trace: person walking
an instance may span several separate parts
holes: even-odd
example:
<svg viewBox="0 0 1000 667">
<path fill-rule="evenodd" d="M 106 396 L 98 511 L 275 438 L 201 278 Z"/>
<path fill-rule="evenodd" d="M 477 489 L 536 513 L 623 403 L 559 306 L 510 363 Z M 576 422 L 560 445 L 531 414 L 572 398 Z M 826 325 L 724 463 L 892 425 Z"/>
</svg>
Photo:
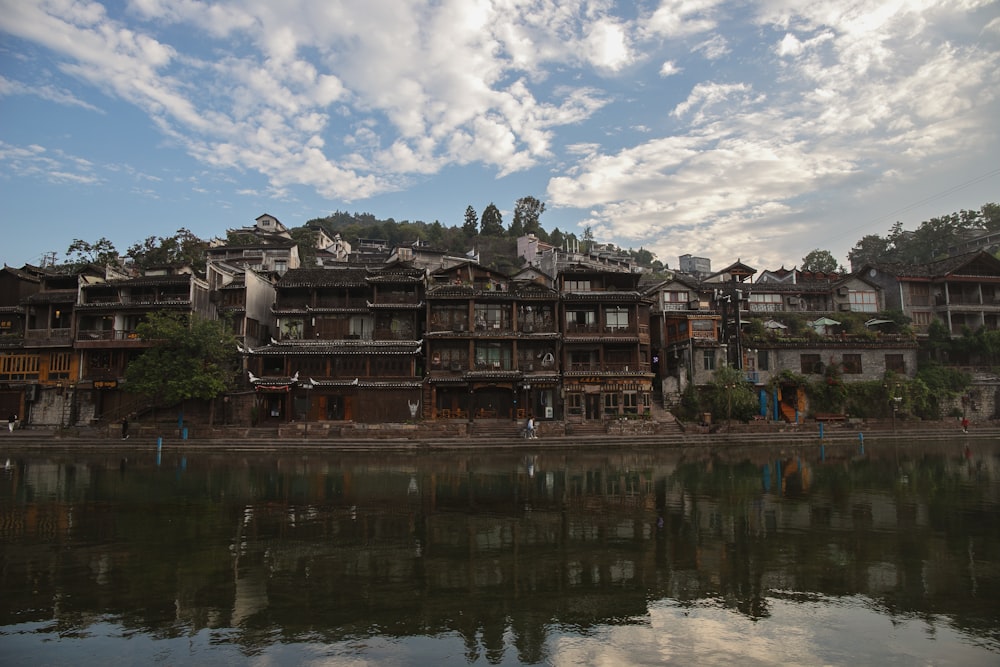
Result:
<svg viewBox="0 0 1000 667">
<path fill-rule="evenodd" d="M 526 437 L 530 439 L 536 439 L 535 430 L 534 419 L 532 415 L 529 415 L 526 426 Z"/>
<path fill-rule="evenodd" d="M 15 428 L 16 423 L 18 419 L 17 413 L 11 413 L 9 417 L 8 422 L 9 432 L 12 433 Z"/>
<path fill-rule="evenodd" d="M 126 416 L 122 418 L 121 423 L 121 439 L 127 439 L 129 436 L 128 429 L 129 431 L 129 423 Z"/>
<path fill-rule="evenodd" d="M 967 417 L 963 416 L 961 423 L 962 427 L 964 433 L 968 433 L 969 421 Z"/>
</svg>

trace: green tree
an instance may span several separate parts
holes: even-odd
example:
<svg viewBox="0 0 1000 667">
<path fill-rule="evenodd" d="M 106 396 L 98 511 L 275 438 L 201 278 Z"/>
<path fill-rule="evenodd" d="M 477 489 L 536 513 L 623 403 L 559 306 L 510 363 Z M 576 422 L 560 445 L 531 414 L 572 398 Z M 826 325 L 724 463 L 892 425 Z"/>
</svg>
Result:
<svg viewBox="0 0 1000 667">
<path fill-rule="evenodd" d="M 128 364 L 125 373 L 125 388 L 128 392 L 149 397 L 161 405 L 174 405 L 190 399 L 212 400 L 233 386 L 239 366 L 237 339 L 225 329 L 223 322 L 172 312 L 152 312 L 136 328 L 137 336 L 153 345 Z"/>
<path fill-rule="evenodd" d="M 583 251 L 586 252 L 590 251 L 594 243 L 594 236 L 592 228 L 588 225 L 584 230 L 582 240 Z"/>
<path fill-rule="evenodd" d="M 478 234 L 478 217 L 474 208 L 470 204 L 465 211 L 462 229 L 468 236 L 474 236 Z"/>
<path fill-rule="evenodd" d="M 301 267 L 306 268 L 312 268 L 316 266 L 316 250 L 317 232 L 312 228 L 308 226 L 305 226 L 292 229 L 289 232 L 292 238 L 296 243 L 298 247 L 298 253 Z"/>
<path fill-rule="evenodd" d="M 98 241 L 92 244 L 80 239 L 75 239 L 68 248 L 66 253 L 69 258 L 69 263 L 79 265 L 91 263 L 100 265 L 119 264 L 118 253 L 113 243 L 105 237 L 101 237 Z"/>
<path fill-rule="evenodd" d="M 746 379 L 742 371 L 730 366 L 724 366 L 715 370 L 708 388 L 707 397 L 712 413 L 717 418 L 735 419 L 746 422 L 752 418 L 758 407 L 758 402 L 751 385 Z"/>
<path fill-rule="evenodd" d="M 540 216 L 546 209 L 545 204 L 533 196 L 526 196 L 516 200 L 514 211 L 514 220 L 511 226 L 511 231 L 515 238 L 523 234 L 534 234 L 540 237 L 543 232 L 540 225 Z M 522 232 L 515 235 L 513 232 L 516 225 Z"/>
<path fill-rule="evenodd" d="M 480 234 L 483 236 L 502 237 L 505 231 L 503 225 L 502 216 L 498 208 L 491 202 L 482 213 L 480 224 Z"/>
<path fill-rule="evenodd" d="M 889 240 L 874 234 L 869 234 L 860 239 L 848 253 L 848 259 L 852 269 L 856 271 L 866 264 L 890 262 L 894 259 L 890 251 L 890 245 Z"/>
<path fill-rule="evenodd" d="M 138 268 L 145 269 L 157 266 L 178 265 L 187 265 L 199 270 L 204 270 L 206 262 L 206 251 L 208 247 L 208 242 L 199 238 L 186 228 L 180 228 L 173 236 L 165 237 L 150 236 L 140 243 L 136 243 L 129 247 L 125 254 Z"/>
<path fill-rule="evenodd" d="M 832 273 L 838 271 L 838 263 L 830 251 L 826 250 L 814 249 L 805 256 L 802 260 L 802 270 L 812 272 Z"/>
</svg>

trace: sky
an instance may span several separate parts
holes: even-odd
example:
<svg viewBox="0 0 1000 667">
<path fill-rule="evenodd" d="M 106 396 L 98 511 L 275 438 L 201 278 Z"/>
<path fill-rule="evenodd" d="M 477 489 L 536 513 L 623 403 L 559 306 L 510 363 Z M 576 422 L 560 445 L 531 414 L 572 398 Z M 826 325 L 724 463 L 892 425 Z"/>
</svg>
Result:
<svg viewBox="0 0 1000 667">
<path fill-rule="evenodd" d="M 796 267 L 812 249 L 828 250 L 846 267 L 848 251 L 866 234 L 886 235 L 896 220 L 909 230 L 930 218 L 1000 200 L 1000 3 L 996 0 L 638 0 L 377 0 L 330 2 L 315 0 L 120 0 L 0 0 L 0 194 L 5 210 L 0 257 L 9 266 L 65 260 L 72 241 L 108 239 L 119 249 L 186 229 L 207 240 L 271 213 L 290 228 L 338 210 L 459 227 L 470 204 L 478 214 L 494 202 L 509 225 L 516 199 L 532 195 L 546 204 L 541 226 L 637 250 L 646 249 L 671 268 L 684 253 L 709 258 L 715 270 L 739 260 L 760 270 Z"/>
</svg>

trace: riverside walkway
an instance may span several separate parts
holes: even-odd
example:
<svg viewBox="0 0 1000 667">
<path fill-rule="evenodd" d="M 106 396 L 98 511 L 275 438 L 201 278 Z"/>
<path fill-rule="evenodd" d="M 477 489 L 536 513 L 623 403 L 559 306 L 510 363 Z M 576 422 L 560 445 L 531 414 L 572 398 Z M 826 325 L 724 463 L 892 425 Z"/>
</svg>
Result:
<svg viewBox="0 0 1000 667">
<path fill-rule="evenodd" d="M 822 433 L 814 423 L 781 430 L 763 431 L 720 430 L 710 433 L 673 432 L 656 434 L 611 434 L 555 435 L 532 440 L 509 436 L 467 436 L 423 434 L 404 437 L 334 436 L 322 434 L 286 434 L 269 437 L 247 437 L 244 429 L 230 433 L 216 429 L 210 436 L 184 438 L 176 431 L 133 433 L 127 441 L 96 429 L 57 430 L 29 428 L 0 435 L 0 457 L 5 449 L 41 449 L 48 450 L 169 448 L 174 449 L 210 449 L 222 451 L 328 450 L 333 451 L 419 451 L 493 449 L 502 448 L 522 450 L 567 449 L 632 448 L 745 445 L 765 445 L 806 443 L 889 442 L 902 445 L 909 441 L 931 439 L 959 443 L 1000 439 L 1000 424 L 976 425 L 963 434 L 960 426 L 952 422 L 932 422 L 917 428 L 910 426 L 894 429 L 879 425 L 849 429 L 825 428 Z"/>
</svg>

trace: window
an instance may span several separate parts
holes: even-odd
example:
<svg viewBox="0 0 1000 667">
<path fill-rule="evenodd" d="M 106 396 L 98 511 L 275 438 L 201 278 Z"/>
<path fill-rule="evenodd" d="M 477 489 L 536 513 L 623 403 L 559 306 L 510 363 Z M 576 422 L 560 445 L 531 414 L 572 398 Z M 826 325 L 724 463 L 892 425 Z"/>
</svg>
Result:
<svg viewBox="0 0 1000 667">
<path fill-rule="evenodd" d="M 492 331 L 508 328 L 508 319 L 503 307 L 498 304 L 475 304 L 475 329 L 481 331 Z"/>
<path fill-rule="evenodd" d="M 591 282 L 588 280 L 566 280 L 564 283 L 564 291 L 577 292 L 587 292 L 591 291 Z"/>
<path fill-rule="evenodd" d="M 823 372 L 823 366 L 819 354 L 802 354 L 800 357 L 800 369 L 802 374 L 818 374 Z"/>
<path fill-rule="evenodd" d="M 904 357 L 902 354 L 885 354 L 885 366 L 887 371 L 901 374 L 905 374 L 906 371 Z"/>
<path fill-rule="evenodd" d="M 619 395 L 616 393 L 606 393 L 604 396 L 604 413 L 610 415 L 617 415 L 619 411 Z"/>
<path fill-rule="evenodd" d="M 509 370 L 511 366 L 511 349 L 501 347 L 500 343 L 491 343 L 487 344 L 477 344 L 475 354 L 476 367 L 481 370 Z"/>
<path fill-rule="evenodd" d="M 606 310 L 606 326 L 609 331 L 618 331 L 627 329 L 629 325 L 629 314 L 627 310 L 622 310 L 616 308 Z"/>
<path fill-rule="evenodd" d="M 567 326 L 568 332 L 591 332 L 595 331 L 596 323 L 596 312 L 592 310 L 571 310 L 566 312 Z"/>
<path fill-rule="evenodd" d="M 783 310 L 781 304 L 782 300 L 781 295 L 777 294 L 759 293 L 751 293 L 749 296 L 749 310 L 759 312 L 770 312 Z"/>
<path fill-rule="evenodd" d="M 844 374 L 862 374 L 862 363 L 860 354 L 844 354 L 842 362 L 843 370 Z"/>
<path fill-rule="evenodd" d="M 638 392 L 632 391 L 627 391 L 623 393 L 623 412 L 626 414 L 638 414 L 639 411 L 638 406 Z"/>
<path fill-rule="evenodd" d="M 852 312 L 877 312 L 877 295 L 875 291 L 867 290 L 850 290 L 849 295 L 849 299 Z"/>
<path fill-rule="evenodd" d="M 435 348 L 431 356 L 431 368 L 435 370 L 444 370 L 455 371 L 467 369 L 467 364 L 468 352 L 466 346 L 457 345 L 453 347 L 444 346 Z"/>
<path fill-rule="evenodd" d="M 762 371 L 766 371 L 770 370 L 769 355 L 769 351 L 765 350 L 760 350 L 757 354 L 757 361 L 758 369 Z"/>
<path fill-rule="evenodd" d="M 713 350 L 703 350 L 703 369 L 709 371 L 714 371 L 716 366 L 715 351 Z"/>
<path fill-rule="evenodd" d="M 583 414 L 583 393 L 569 393 L 566 397 L 566 405 L 568 414 L 579 415 Z"/>
<path fill-rule="evenodd" d="M 691 297 L 687 291 L 665 291 L 663 294 L 663 310 L 682 310 L 687 309 Z"/>
<path fill-rule="evenodd" d="M 913 320 L 913 324 L 918 327 L 928 327 L 932 318 L 932 313 L 925 311 L 914 311 L 911 313 Z"/>
<path fill-rule="evenodd" d="M 71 365 L 72 353 L 68 352 L 51 352 L 49 358 L 49 365 L 48 380 L 69 379 L 70 375 Z"/>
<path fill-rule="evenodd" d="M 40 364 L 40 357 L 36 354 L 10 354 L 0 356 L 0 380 L 7 381 L 12 381 L 38 379 L 39 368 Z"/>
</svg>

